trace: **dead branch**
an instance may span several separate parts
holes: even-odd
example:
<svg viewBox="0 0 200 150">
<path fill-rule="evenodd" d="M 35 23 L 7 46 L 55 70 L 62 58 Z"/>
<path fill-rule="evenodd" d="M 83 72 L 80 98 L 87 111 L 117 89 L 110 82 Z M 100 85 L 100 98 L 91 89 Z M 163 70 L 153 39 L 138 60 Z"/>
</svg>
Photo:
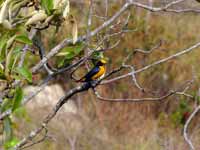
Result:
<svg viewBox="0 0 200 150">
<path fill-rule="evenodd" d="M 46 128 L 48 123 L 52 120 L 60 109 L 69 99 L 70 98 L 74 95 L 81 92 L 85 91 L 92 87 L 92 88 L 98 85 L 100 83 L 96 82 L 92 82 L 94 83 L 87 82 L 89 83 L 85 83 L 70 90 L 60 99 L 49 114 L 47 115 L 38 128 L 30 132 L 30 134 L 26 137 L 21 140 L 14 148 L 15 150 L 23 148 L 27 144 L 30 142 L 32 142 L 32 140 Z"/>
<path fill-rule="evenodd" d="M 192 120 L 195 116 L 200 110 L 200 105 L 196 107 L 187 120 L 184 126 L 184 128 L 183 132 L 184 138 L 190 148 L 190 150 L 195 150 L 194 145 L 193 146 L 192 142 L 189 137 L 188 133 L 188 129 L 190 124 Z"/>
<path fill-rule="evenodd" d="M 146 9 L 149 11 L 156 12 L 162 11 L 171 12 L 176 12 L 171 10 L 167 10 L 172 6 L 184 1 L 186 0 L 179 0 L 171 2 L 167 4 L 163 7 L 153 7 L 129 0 L 129 1 L 124 4 L 112 17 L 103 23 L 103 24 L 92 31 L 90 33 L 88 36 L 88 38 L 95 36 L 98 33 L 102 30 L 109 26 L 110 25 L 117 19 L 127 10 L 132 6 L 134 6 Z M 52 49 L 50 51 L 41 61 L 32 68 L 32 72 L 34 73 L 44 65 L 48 60 L 49 59 L 57 54 L 59 51 L 60 50 L 66 46 L 72 44 L 72 39 L 66 39 L 64 40 Z M 88 35 L 83 35 L 78 38 L 77 42 L 85 41 L 87 36 Z M 181 12 L 183 12 L 182 10 Z M 192 12 L 194 12 L 193 10 Z"/>
<path fill-rule="evenodd" d="M 142 68 L 135 71 L 134 74 L 136 74 L 153 67 L 159 64 L 161 64 L 170 60 L 178 57 L 188 53 L 195 49 L 199 48 L 200 46 L 200 42 L 197 43 L 188 48 L 181 51 L 163 59 L 157 61 L 153 63 Z M 106 84 L 122 79 L 127 77 L 132 76 L 133 72 L 129 72 L 129 73 L 116 77 L 106 81 L 104 81 L 100 84 Z"/>
</svg>

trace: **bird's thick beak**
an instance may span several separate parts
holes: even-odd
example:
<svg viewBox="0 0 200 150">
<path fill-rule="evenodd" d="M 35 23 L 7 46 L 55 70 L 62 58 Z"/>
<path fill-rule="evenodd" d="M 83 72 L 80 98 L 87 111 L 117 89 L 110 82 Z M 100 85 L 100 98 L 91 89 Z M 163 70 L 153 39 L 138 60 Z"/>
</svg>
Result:
<svg viewBox="0 0 200 150">
<path fill-rule="evenodd" d="M 107 63 L 105 59 L 104 61 L 102 58 L 101 62 L 104 64 L 106 64 Z"/>
</svg>

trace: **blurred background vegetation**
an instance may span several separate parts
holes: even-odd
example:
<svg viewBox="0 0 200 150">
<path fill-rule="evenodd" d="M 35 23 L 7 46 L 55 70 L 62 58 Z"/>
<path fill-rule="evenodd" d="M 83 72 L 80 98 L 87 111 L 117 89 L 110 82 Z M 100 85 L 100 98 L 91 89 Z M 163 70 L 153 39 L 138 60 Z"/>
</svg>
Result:
<svg viewBox="0 0 200 150">
<path fill-rule="evenodd" d="M 138 81 L 142 87 L 159 95 L 164 95 L 170 90 L 179 86 L 186 81 L 192 79 L 194 73 L 197 77 L 193 85 L 189 90 L 189 93 L 197 97 L 194 101 L 182 96 L 172 96 L 162 101 L 156 102 L 143 102 L 137 103 L 127 102 L 117 103 L 99 101 L 91 91 L 76 95 L 73 99 L 78 110 L 70 112 L 61 111 L 49 125 L 49 137 L 43 142 L 27 149 L 34 150 L 53 150 L 57 149 L 64 150 L 71 149 L 75 138 L 75 146 L 77 150 L 99 150 L 103 149 L 108 150 L 186 150 L 187 146 L 183 139 L 182 132 L 184 121 L 184 115 L 191 112 L 196 104 L 199 103 L 198 93 L 200 76 L 200 70 L 199 66 L 200 60 L 200 49 L 198 48 L 190 53 L 162 64 L 154 67 L 136 75 Z M 166 12 L 153 13 L 137 8 L 131 8 L 131 16 L 127 27 L 135 31 L 127 33 L 122 37 L 119 45 L 112 50 L 103 53 L 109 60 L 107 66 L 107 70 L 111 70 L 118 67 L 122 60 L 126 56 L 135 48 L 140 48 L 148 51 L 153 47 L 161 40 L 163 45 L 152 53 L 148 55 L 137 53 L 129 60 L 128 64 L 134 64 L 136 70 L 160 59 L 164 58 L 188 47 L 198 42 L 200 38 L 200 32 L 199 23 L 200 17 L 198 13 L 164 13 Z M 35 103 L 32 101 L 25 107 L 19 109 L 13 116 L 15 123 L 13 123 L 14 133 L 19 139 L 31 131 L 40 122 L 53 105 L 42 105 L 43 101 L 46 101 L 47 97 L 43 96 L 43 99 L 35 98 L 41 102 Z M 113 98 L 133 98 L 152 97 L 152 94 L 142 92 L 131 82 L 131 78 L 126 78 L 110 84 L 102 85 L 97 88 L 102 96 Z M 58 43 L 67 37 L 71 37 L 71 28 L 66 24 L 61 26 L 57 33 L 55 28 L 51 28 L 46 31 L 42 32 L 42 40 L 47 51 L 54 47 Z M 71 1 L 70 11 L 76 19 L 78 24 L 78 31 L 79 35 L 85 34 L 87 26 L 88 1 L 84 0 L 76 1 Z M 44 94 L 49 96 L 59 94 L 77 85 L 72 83 L 68 74 L 63 73 L 50 83 L 49 87 L 53 88 Z M 200 117 L 196 116 L 190 127 L 190 135 L 196 149 L 200 149 L 200 127 L 199 125 Z M 121 0 L 117 1 L 109 1 L 109 7 L 108 12 L 110 17 L 125 3 Z M 95 1 L 94 6 L 94 10 L 99 16 L 105 14 L 104 1 Z M 105 21 L 93 16 L 91 29 L 94 29 Z M 189 1 L 180 7 L 185 7 L 200 8 L 200 4 L 194 1 Z M 50 61 L 51 64 L 59 66 L 59 62 L 62 66 L 64 62 L 62 55 Z M 26 61 L 30 66 L 34 66 L 39 59 L 31 56 Z M 37 81 L 42 79 L 45 73 L 41 73 L 33 75 L 33 79 Z M 71 49 L 76 49 L 78 54 L 81 45 L 77 45 Z M 60 87 L 56 92 L 54 88 L 55 85 Z M 154 5 L 160 5 L 160 1 L 156 1 Z M 95 38 L 91 41 L 95 46 Z M 110 39 L 110 42 L 116 41 L 116 39 Z M 55 98 L 51 100 L 57 101 L 59 97 Z M 68 51 L 71 47 L 67 47 Z M 120 74 L 127 72 L 126 70 Z"/>
</svg>

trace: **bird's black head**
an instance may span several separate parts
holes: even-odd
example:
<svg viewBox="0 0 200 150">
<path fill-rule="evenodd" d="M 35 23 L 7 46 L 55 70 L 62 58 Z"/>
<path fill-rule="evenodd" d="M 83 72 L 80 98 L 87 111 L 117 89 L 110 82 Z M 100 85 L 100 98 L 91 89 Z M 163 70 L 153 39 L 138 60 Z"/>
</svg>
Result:
<svg viewBox="0 0 200 150">
<path fill-rule="evenodd" d="M 104 60 L 102 59 L 97 62 L 97 66 L 102 66 L 106 64 L 107 62 Z"/>
</svg>

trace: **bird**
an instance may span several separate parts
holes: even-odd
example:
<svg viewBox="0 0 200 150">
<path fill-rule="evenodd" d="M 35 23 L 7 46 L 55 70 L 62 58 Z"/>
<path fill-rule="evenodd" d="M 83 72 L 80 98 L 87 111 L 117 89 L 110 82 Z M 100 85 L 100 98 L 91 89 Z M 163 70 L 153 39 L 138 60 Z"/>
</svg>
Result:
<svg viewBox="0 0 200 150">
<path fill-rule="evenodd" d="M 94 81 L 98 79 L 103 77 L 105 75 L 106 69 L 105 64 L 107 63 L 106 60 L 102 59 L 100 59 L 96 64 L 87 74 L 77 81 L 78 82 L 87 82 Z"/>
</svg>

